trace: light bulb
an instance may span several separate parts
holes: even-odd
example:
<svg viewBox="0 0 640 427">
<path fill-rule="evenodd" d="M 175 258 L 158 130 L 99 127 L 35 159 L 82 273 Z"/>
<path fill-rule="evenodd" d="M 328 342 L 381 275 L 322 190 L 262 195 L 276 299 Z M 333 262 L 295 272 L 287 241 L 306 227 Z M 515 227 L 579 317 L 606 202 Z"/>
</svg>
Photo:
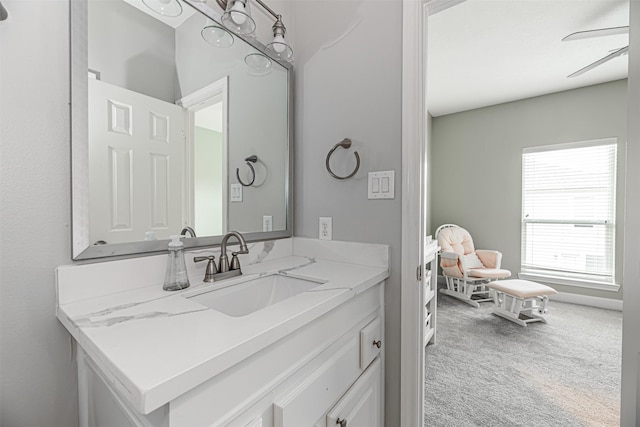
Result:
<svg viewBox="0 0 640 427">
<path fill-rule="evenodd" d="M 245 23 L 246 19 L 245 4 L 241 1 L 235 1 L 232 6 L 230 15 L 232 19 L 236 24 L 241 25 Z"/>
<path fill-rule="evenodd" d="M 281 53 L 285 51 L 286 45 L 284 37 L 280 34 L 276 34 L 273 40 L 273 48 L 277 53 Z"/>
</svg>

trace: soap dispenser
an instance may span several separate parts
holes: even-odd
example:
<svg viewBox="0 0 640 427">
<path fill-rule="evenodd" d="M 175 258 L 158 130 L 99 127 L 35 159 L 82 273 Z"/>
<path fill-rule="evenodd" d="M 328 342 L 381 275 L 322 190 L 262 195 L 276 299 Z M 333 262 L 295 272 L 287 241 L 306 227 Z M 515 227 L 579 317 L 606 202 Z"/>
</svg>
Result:
<svg viewBox="0 0 640 427">
<path fill-rule="evenodd" d="M 170 236 L 172 240 L 168 246 L 168 258 L 163 290 L 170 291 L 175 291 L 185 289 L 190 286 L 186 269 L 184 254 L 184 246 L 180 239 L 184 236 L 176 235 Z"/>
</svg>

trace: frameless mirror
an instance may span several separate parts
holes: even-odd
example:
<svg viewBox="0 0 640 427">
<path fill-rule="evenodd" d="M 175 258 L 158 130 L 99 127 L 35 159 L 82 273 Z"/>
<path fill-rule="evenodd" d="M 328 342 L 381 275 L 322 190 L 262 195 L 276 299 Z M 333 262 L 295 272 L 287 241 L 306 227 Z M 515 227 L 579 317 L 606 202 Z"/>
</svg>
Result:
<svg viewBox="0 0 640 427">
<path fill-rule="evenodd" d="M 183 239 L 186 247 L 217 245 L 228 230 L 241 231 L 249 241 L 291 236 L 290 151 L 291 66 L 269 57 L 262 45 L 253 38 L 244 39 L 227 31 L 219 23 L 219 15 L 205 4 L 148 0 L 80 0 L 72 2 L 72 131 L 73 259 L 81 259 L 166 250 L 167 239 L 188 227 L 198 236 Z"/>
</svg>

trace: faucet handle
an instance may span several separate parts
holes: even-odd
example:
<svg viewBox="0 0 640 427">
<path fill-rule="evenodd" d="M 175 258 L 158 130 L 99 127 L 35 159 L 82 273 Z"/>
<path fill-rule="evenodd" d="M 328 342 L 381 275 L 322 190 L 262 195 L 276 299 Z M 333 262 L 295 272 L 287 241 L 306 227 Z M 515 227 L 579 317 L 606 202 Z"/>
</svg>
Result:
<svg viewBox="0 0 640 427">
<path fill-rule="evenodd" d="M 218 272 L 215 263 L 215 256 L 211 255 L 212 256 L 194 257 L 193 260 L 195 263 L 200 262 L 208 259 L 208 263 L 205 271 L 205 275 L 203 281 L 206 282 L 214 282 L 214 275 Z"/>
<path fill-rule="evenodd" d="M 229 270 L 241 270 L 240 263 L 237 255 L 242 253 L 244 252 L 232 252 L 232 257 L 230 265 Z"/>
</svg>

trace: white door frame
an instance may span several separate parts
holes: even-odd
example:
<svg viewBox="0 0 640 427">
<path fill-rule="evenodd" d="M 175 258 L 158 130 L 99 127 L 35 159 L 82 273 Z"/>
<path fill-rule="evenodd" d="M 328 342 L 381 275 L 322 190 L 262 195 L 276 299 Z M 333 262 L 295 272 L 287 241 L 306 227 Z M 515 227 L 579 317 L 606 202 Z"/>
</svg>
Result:
<svg viewBox="0 0 640 427">
<path fill-rule="evenodd" d="M 633 166 L 640 164 L 640 121 L 631 119 L 640 115 L 640 53 L 640 1 L 630 0 L 630 14 L 628 90 L 628 120 L 626 172 L 625 213 L 625 225 L 623 273 L 623 308 L 622 360 L 621 415 L 620 426 L 636 426 L 640 420 L 640 406 L 637 401 L 640 394 L 640 317 L 640 312 L 637 308 L 640 300 L 640 242 L 638 238 L 640 231 L 640 195 L 636 186 L 640 179 L 640 170 Z"/>
<path fill-rule="evenodd" d="M 186 132 L 185 175 L 185 186 L 183 206 L 183 218 L 188 218 L 191 223 L 186 225 L 194 226 L 194 159 L 194 147 L 195 137 L 193 133 L 194 127 L 194 113 L 215 103 L 222 101 L 222 156 L 224 160 L 222 166 L 222 184 L 225 196 L 222 201 L 222 231 L 227 230 L 228 216 L 228 199 L 227 195 L 228 181 L 228 86 L 228 75 L 178 100 L 177 104 L 182 106 L 185 110 L 186 118 Z"/>
<path fill-rule="evenodd" d="M 402 88 L 402 203 L 401 286 L 401 383 L 400 402 L 401 427 L 423 426 L 424 416 L 423 402 L 424 398 L 424 349 L 422 333 L 422 311 L 416 302 L 421 294 L 419 287 L 423 282 L 417 276 L 417 269 L 422 265 L 425 231 L 426 197 L 425 193 L 426 149 L 425 131 L 427 110 L 425 104 L 426 68 L 424 63 L 426 34 L 425 0 L 403 0 L 403 55 Z"/>
</svg>

